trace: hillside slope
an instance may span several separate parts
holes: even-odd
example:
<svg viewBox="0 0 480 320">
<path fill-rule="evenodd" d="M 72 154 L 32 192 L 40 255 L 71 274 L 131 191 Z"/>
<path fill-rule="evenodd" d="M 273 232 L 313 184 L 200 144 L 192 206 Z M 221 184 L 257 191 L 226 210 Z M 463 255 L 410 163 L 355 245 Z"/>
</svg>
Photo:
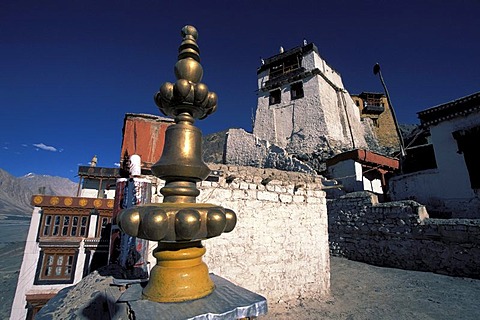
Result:
<svg viewBox="0 0 480 320">
<path fill-rule="evenodd" d="M 48 195 L 58 195 L 73 196 L 76 194 L 77 184 L 66 178 L 43 175 L 29 174 L 19 178 L 15 177 L 4 170 L 0 169 L 0 214 L 27 215 L 31 214 L 32 208 L 30 202 L 32 195 L 35 194 L 42 193 Z"/>
</svg>

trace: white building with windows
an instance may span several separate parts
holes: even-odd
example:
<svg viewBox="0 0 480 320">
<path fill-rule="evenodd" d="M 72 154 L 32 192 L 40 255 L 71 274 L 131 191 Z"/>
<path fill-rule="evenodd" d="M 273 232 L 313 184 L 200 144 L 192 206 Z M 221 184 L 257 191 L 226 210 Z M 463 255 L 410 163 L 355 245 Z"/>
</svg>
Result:
<svg viewBox="0 0 480 320">
<path fill-rule="evenodd" d="M 76 197 L 64 196 L 50 196 L 38 194 L 32 197 L 33 211 L 31 221 L 10 318 L 12 320 L 33 319 L 35 315 L 42 306 L 62 289 L 78 282 L 86 275 L 99 267 L 106 265 L 108 261 L 110 227 L 114 206 L 115 185 L 119 172 L 119 168 L 92 167 L 79 167 L 80 182 Z"/>
<path fill-rule="evenodd" d="M 325 166 L 321 162 L 328 158 L 346 151 L 358 149 L 370 149 L 377 146 L 377 140 L 373 131 L 371 119 L 362 119 L 358 108 L 344 86 L 340 74 L 330 67 L 320 55 L 317 47 L 312 43 L 305 43 L 301 46 L 287 50 L 265 59 L 257 70 L 257 109 L 252 133 L 248 133 L 241 129 L 230 129 L 227 134 L 224 152 L 224 163 L 312 173 L 325 170 Z"/>
<path fill-rule="evenodd" d="M 407 150 L 403 175 L 396 176 L 390 180 L 390 192 L 393 200 L 413 199 L 425 205 L 431 217 L 450 218 L 480 218 L 480 170 L 478 152 L 480 137 L 480 92 L 421 111 L 418 114 L 426 141 Z"/>
<path fill-rule="evenodd" d="M 255 136 L 285 149 L 289 152 L 295 152 L 312 153 L 327 146 L 335 148 L 346 149 L 366 148 L 367 144 L 365 139 L 364 128 L 361 122 L 359 109 L 355 104 L 343 84 L 340 74 L 330 67 L 320 55 L 318 49 L 312 42 L 278 54 L 264 60 L 263 64 L 257 69 L 258 89 L 257 109 L 253 131 Z"/>
</svg>

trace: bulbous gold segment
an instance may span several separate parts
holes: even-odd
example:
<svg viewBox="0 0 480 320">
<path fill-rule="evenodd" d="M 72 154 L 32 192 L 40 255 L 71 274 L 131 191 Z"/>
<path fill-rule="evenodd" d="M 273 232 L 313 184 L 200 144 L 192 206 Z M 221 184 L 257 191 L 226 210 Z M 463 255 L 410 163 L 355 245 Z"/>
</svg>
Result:
<svg viewBox="0 0 480 320">
<path fill-rule="evenodd" d="M 162 85 L 154 97 L 155 102 L 163 114 L 169 116 L 176 116 L 184 112 L 189 113 L 194 119 L 202 119 L 217 110 L 217 95 L 213 92 L 209 92 L 208 87 L 201 82 L 203 75 L 203 68 L 200 63 L 199 48 L 196 41 L 198 37 L 198 31 L 192 26 L 185 26 L 182 30 L 182 34 L 183 40 L 179 48 L 178 60 L 174 67 L 174 71 L 177 81 L 174 83 L 167 82 Z"/>
<path fill-rule="evenodd" d="M 174 203 L 160 203 L 133 207 L 122 211 L 118 217 L 118 224 L 121 229 L 129 235 L 154 241 L 163 241 L 167 242 L 176 241 L 196 241 L 218 236 L 224 232 L 229 232 L 233 230 L 237 222 L 236 214 L 232 210 L 210 204 Z"/>
</svg>

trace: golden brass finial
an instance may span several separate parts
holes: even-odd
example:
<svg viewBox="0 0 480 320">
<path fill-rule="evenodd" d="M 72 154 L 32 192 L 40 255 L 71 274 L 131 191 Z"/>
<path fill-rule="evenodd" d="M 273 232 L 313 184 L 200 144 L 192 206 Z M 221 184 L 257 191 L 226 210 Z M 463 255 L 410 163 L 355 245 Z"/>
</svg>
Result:
<svg viewBox="0 0 480 320">
<path fill-rule="evenodd" d="M 173 84 L 169 82 L 165 82 L 160 88 L 159 92 L 155 94 L 154 99 L 161 112 L 168 116 L 176 116 L 182 113 L 187 113 L 195 119 L 204 119 L 210 114 L 216 111 L 217 105 L 217 95 L 213 92 L 209 92 L 208 87 L 204 84 L 200 82 L 203 76 L 203 68 L 200 63 L 199 48 L 196 41 L 198 37 L 198 31 L 192 26 L 187 25 L 182 30 L 182 34 L 183 40 L 179 48 L 178 62 L 175 65 L 174 70 L 177 81 Z"/>
<path fill-rule="evenodd" d="M 203 76 L 203 69 L 200 63 L 200 59 L 199 55 L 200 51 L 196 41 L 198 37 L 198 33 L 196 29 L 192 26 L 185 26 L 182 30 L 181 35 L 182 33 L 183 40 L 179 48 L 178 62 L 176 64 L 174 68 L 175 74 L 177 80 L 184 79 L 194 83 L 197 83 L 201 81 Z"/>
<path fill-rule="evenodd" d="M 217 106 L 217 98 L 215 93 L 209 92 L 207 86 L 201 82 L 203 69 L 200 63 L 199 50 L 196 40 L 199 35 L 193 26 L 185 26 L 182 30 L 183 40 L 179 48 L 178 61 L 175 66 L 176 84 L 164 83 L 155 96 L 155 101 L 161 111 L 166 115 L 175 117 L 175 125 L 168 127 L 165 136 L 165 143 L 162 155 L 158 162 L 152 166 L 152 174 L 165 180 L 165 185 L 160 191 L 164 197 L 164 202 L 138 206 L 123 210 L 118 216 L 118 226 L 126 233 L 132 236 L 159 242 L 154 252 L 157 263 L 151 271 L 149 282 L 143 291 L 144 298 L 159 302 L 177 302 L 191 300 L 206 296 L 214 290 L 214 285 L 208 274 L 208 269 L 202 258 L 205 251 L 201 241 L 233 230 L 236 224 L 236 213 L 217 205 L 195 202 L 200 192 L 196 187 L 196 183 L 205 179 L 211 171 L 202 159 L 202 135 L 200 130 L 193 125 L 195 119 L 202 119 L 215 111 Z"/>
</svg>

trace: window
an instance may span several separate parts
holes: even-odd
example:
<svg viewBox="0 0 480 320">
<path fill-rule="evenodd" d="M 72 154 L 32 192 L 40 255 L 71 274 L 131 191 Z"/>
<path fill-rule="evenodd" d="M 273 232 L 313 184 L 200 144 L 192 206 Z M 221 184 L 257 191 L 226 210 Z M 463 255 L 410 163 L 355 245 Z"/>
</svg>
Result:
<svg viewBox="0 0 480 320">
<path fill-rule="evenodd" d="M 68 233 L 70 222 L 70 218 L 69 216 L 65 216 L 64 218 L 64 222 L 62 230 L 62 236 L 68 236 L 69 233 Z"/>
<path fill-rule="evenodd" d="M 278 104 L 281 102 L 281 90 L 279 89 L 277 89 L 270 92 L 269 101 L 269 105 L 273 105 Z"/>
<path fill-rule="evenodd" d="M 77 257 L 77 251 L 74 249 L 67 249 L 47 248 L 41 251 L 39 263 L 37 269 L 35 284 L 66 283 L 72 283 L 74 276 L 74 270 Z"/>
<path fill-rule="evenodd" d="M 362 94 L 363 98 L 363 102 L 364 106 L 362 110 L 362 114 L 380 114 L 384 112 L 385 108 L 383 100 L 383 95 L 379 94 L 372 94 L 366 93 L 368 94 Z"/>
<path fill-rule="evenodd" d="M 291 72 L 300 68 L 301 64 L 301 56 L 296 55 L 292 55 L 281 60 L 275 64 L 270 67 L 269 78 L 272 79 Z"/>
<path fill-rule="evenodd" d="M 103 217 L 101 216 L 99 220 L 99 224 L 97 230 L 98 230 L 97 235 L 97 237 L 100 237 L 108 239 L 110 238 L 109 233 L 110 235 L 111 219 L 110 217 Z"/>
<path fill-rule="evenodd" d="M 76 236 L 77 235 L 78 223 L 78 217 L 74 216 L 76 217 L 73 217 L 72 223 L 71 234 L 72 236 Z"/>
<path fill-rule="evenodd" d="M 52 217 L 51 215 L 46 215 L 44 219 L 44 228 L 43 235 L 46 236 L 50 234 L 50 229 Z"/>
<path fill-rule="evenodd" d="M 59 215 L 53 215 L 49 214 L 44 216 L 43 221 L 43 231 L 40 233 L 44 236 L 55 236 L 66 237 L 73 236 L 86 237 L 88 233 L 89 216 L 81 216 Z"/>
<path fill-rule="evenodd" d="M 52 235 L 54 236 L 58 236 L 59 235 L 60 223 L 60 219 L 61 219 L 59 215 L 56 215 L 54 219 L 54 223 Z"/>
<path fill-rule="evenodd" d="M 27 309 L 28 309 L 27 313 L 26 320 L 31 320 L 35 318 L 35 316 L 40 310 L 43 306 L 45 306 L 48 301 L 55 296 L 55 294 L 49 293 L 38 293 L 34 294 L 26 294 Z"/>
<path fill-rule="evenodd" d="M 402 165 L 402 169 L 403 173 L 408 173 L 437 168 L 437 164 L 435 156 L 435 152 L 432 144 L 425 144 L 423 145 L 415 146 L 408 149 L 407 153 Z"/>
<path fill-rule="evenodd" d="M 291 91 L 291 100 L 299 99 L 304 97 L 303 83 L 301 82 L 297 82 L 293 84 L 292 83 L 290 93 Z"/>
<path fill-rule="evenodd" d="M 452 134 L 454 138 L 457 142 L 458 148 L 458 153 L 464 155 L 464 159 L 467 171 L 468 171 L 471 187 L 473 189 L 480 189 L 480 166 L 478 166 L 478 158 L 477 154 L 478 150 L 478 142 L 480 139 L 480 126 L 470 128 L 453 132 Z"/>
<path fill-rule="evenodd" d="M 82 237 L 87 235 L 87 228 L 88 218 L 87 216 L 83 216 L 82 218 L 81 216 L 80 234 Z"/>
</svg>

